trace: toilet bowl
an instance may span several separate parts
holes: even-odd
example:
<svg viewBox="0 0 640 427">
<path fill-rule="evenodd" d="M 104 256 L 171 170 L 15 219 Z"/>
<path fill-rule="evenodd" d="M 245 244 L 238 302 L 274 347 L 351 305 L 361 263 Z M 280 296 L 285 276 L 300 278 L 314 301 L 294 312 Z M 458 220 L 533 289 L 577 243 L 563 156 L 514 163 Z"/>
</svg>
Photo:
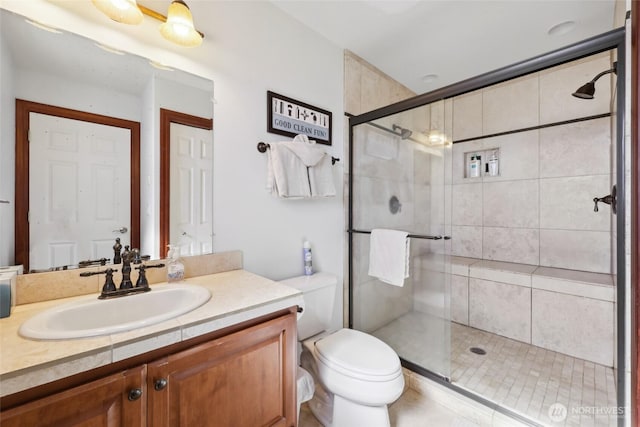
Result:
<svg viewBox="0 0 640 427">
<path fill-rule="evenodd" d="M 302 276 L 283 281 L 284 284 L 303 291 L 304 306 L 303 316 L 298 320 L 298 338 L 302 343 L 299 361 L 302 368 L 310 373 L 315 383 L 313 396 L 309 402 L 309 407 L 319 421 L 326 427 L 350 427 L 355 426 L 390 427 L 387 405 L 399 398 L 404 388 L 404 380 L 399 358 L 393 349 L 379 339 L 362 332 L 346 328 L 333 332 L 327 332 L 333 311 L 337 278 L 331 274 L 317 273 L 312 276 Z"/>
</svg>

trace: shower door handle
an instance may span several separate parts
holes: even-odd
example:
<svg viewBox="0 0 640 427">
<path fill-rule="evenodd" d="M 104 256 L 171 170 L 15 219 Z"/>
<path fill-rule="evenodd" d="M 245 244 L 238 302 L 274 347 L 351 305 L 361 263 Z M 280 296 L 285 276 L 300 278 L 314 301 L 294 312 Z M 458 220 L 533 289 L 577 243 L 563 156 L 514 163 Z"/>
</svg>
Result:
<svg viewBox="0 0 640 427">
<path fill-rule="evenodd" d="M 611 194 L 600 198 L 596 197 L 593 200 L 595 205 L 594 208 L 594 212 L 599 212 L 598 205 L 599 202 L 607 204 L 611 206 L 613 214 L 616 214 L 616 210 L 617 192 L 615 184 L 612 188 Z"/>
</svg>

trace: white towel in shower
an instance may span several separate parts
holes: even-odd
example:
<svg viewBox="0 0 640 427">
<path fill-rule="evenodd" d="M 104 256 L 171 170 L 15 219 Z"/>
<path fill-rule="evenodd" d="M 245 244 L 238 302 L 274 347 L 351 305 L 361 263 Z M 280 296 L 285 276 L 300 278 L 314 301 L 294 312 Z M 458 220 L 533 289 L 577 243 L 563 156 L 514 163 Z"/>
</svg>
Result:
<svg viewBox="0 0 640 427">
<path fill-rule="evenodd" d="M 409 278 L 409 266 L 410 244 L 407 232 L 385 229 L 373 229 L 370 238 L 369 275 L 377 278 L 386 283 L 397 286 L 403 286 L 405 278 Z"/>
</svg>

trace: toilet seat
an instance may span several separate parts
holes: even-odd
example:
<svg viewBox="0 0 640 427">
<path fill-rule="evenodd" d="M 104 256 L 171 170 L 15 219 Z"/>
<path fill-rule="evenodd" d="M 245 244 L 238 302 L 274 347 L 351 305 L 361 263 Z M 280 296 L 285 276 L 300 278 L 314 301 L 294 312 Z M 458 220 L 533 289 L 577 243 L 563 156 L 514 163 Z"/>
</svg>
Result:
<svg viewBox="0 0 640 427">
<path fill-rule="evenodd" d="M 315 342 L 315 352 L 318 359 L 329 368 L 341 374 L 354 379 L 370 382 L 386 382 L 395 380 L 402 373 L 399 358 L 392 348 L 377 338 L 359 331 L 344 328 Z"/>
</svg>

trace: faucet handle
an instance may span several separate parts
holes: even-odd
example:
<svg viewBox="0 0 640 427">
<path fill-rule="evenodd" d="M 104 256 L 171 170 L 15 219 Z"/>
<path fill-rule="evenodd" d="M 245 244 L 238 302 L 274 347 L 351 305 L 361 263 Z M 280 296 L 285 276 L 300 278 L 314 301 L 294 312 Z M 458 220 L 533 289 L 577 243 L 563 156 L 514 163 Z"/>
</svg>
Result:
<svg viewBox="0 0 640 427">
<path fill-rule="evenodd" d="M 106 274 L 107 274 L 119 271 L 116 269 L 108 268 L 105 270 L 101 271 L 87 272 L 83 272 L 79 274 L 82 277 L 87 277 L 95 275 Z"/>
<path fill-rule="evenodd" d="M 139 267 L 135 267 L 136 270 L 139 270 L 139 274 L 135 287 L 138 288 L 143 287 L 147 289 L 149 285 L 146 276 L 146 269 L 149 268 L 159 268 L 164 267 L 164 264 L 160 263 L 162 264 L 150 265 L 140 265 Z"/>
<path fill-rule="evenodd" d="M 103 257 L 103 258 L 92 260 L 88 260 L 80 261 L 77 265 L 81 268 L 86 267 L 94 265 L 98 265 L 105 266 L 109 259 Z"/>
<path fill-rule="evenodd" d="M 141 257 L 139 249 L 135 248 L 134 248 L 132 249 L 131 250 L 132 256 L 132 260 L 131 262 L 136 265 L 139 264 L 141 264 Z"/>
<path fill-rule="evenodd" d="M 108 268 L 102 271 L 88 272 L 79 273 L 81 277 L 86 277 L 96 275 L 105 274 L 106 276 L 105 282 L 102 289 L 102 296 L 109 292 L 116 291 L 116 287 L 113 281 L 113 273 L 119 271 L 116 269 Z"/>
</svg>

